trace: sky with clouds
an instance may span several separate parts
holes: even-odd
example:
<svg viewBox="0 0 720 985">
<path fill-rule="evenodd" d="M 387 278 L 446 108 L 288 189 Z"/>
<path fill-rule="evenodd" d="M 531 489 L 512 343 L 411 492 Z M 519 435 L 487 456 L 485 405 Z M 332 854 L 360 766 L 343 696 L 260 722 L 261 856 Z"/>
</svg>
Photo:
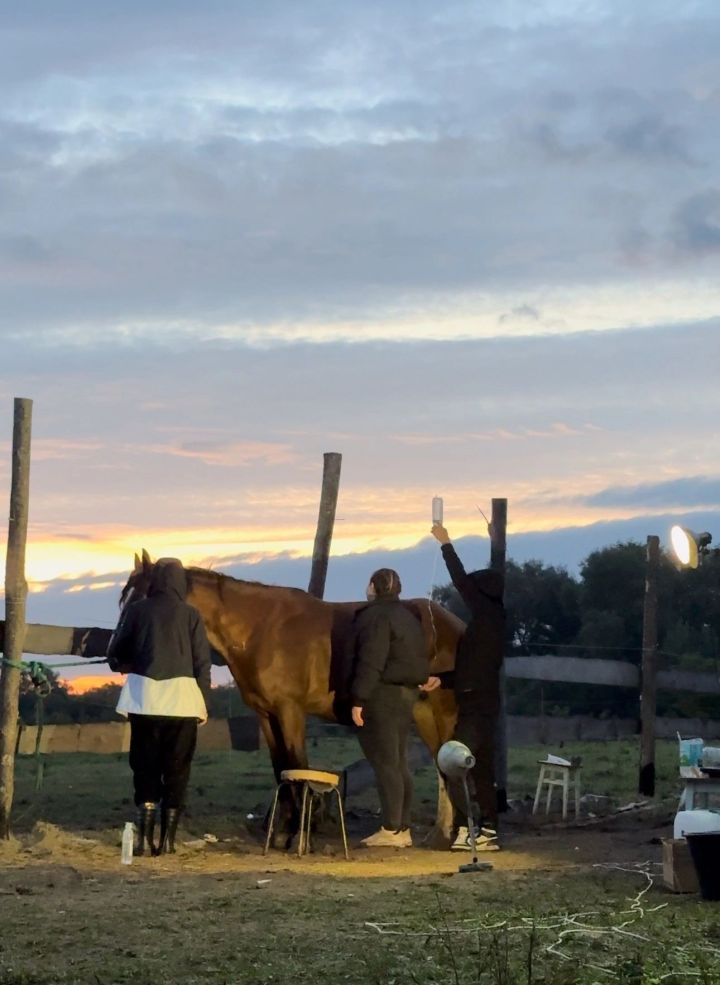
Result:
<svg viewBox="0 0 720 985">
<path fill-rule="evenodd" d="M 717 430 L 720 351 L 720 10 L 714 0 L 545 0 L 489 4 L 403 0 L 162 3 L 27 0 L 6 15 L 0 40 L 0 394 L 6 422 L 0 429 L 0 484 L 8 488 L 13 396 L 34 398 L 31 516 L 28 551 L 29 616 L 36 621 L 113 623 L 117 590 L 138 547 L 262 579 L 307 584 L 324 450 L 343 452 L 343 472 L 328 596 L 345 598 L 376 560 L 396 563 L 414 592 L 426 591 L 438 565 L 427 535 L 430 498 L 442 493 L 451 535 L 480 536 L 492 496 L 509 498 L 509 553 L 575 566 L 588 550 L 626 536 L 665 535 L 673 516 L 711 527 L 720 506 Z M 470 539 L 469 563 L 486 563 L 488 541 Z"/>
</svg>

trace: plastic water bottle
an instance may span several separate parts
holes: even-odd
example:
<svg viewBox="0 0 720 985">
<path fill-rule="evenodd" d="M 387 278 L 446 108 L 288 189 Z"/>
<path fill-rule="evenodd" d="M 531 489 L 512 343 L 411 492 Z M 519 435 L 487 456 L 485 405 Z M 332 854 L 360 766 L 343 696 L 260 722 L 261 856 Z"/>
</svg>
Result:
<svg viewBox="0 0 720 985">
<path fill-rule="evenodd" d="M 443 521 L 443 501 L 442 497 L 436 496 L 432 499 L 432 523 L 442 525 Z"/>
<path fill-rule="evenodd" d="M 124 828 L 122 836 L 121 863 L 125 865 L 132 864 L 133 859 L 134 841 L 134 827 L 132 822 L 126 822 Z"/>
</svg>

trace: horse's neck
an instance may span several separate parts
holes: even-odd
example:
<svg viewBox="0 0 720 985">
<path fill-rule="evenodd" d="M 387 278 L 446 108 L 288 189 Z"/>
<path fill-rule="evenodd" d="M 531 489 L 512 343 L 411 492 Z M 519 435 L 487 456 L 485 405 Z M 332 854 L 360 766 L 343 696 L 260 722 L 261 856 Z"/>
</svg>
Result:
<svg viewBox="0 0 720 985">
<path fill-rule="evenodd" d="M 228 578 L 199 575 L 191 578 L 187 601 L 200 612 L 210 635 L 214 637 L 216 644 L 220 641 L 242 645 L 267 618 L 272 607 L 277 604 L 277 591 L 270 587 Z"/>
</svg>

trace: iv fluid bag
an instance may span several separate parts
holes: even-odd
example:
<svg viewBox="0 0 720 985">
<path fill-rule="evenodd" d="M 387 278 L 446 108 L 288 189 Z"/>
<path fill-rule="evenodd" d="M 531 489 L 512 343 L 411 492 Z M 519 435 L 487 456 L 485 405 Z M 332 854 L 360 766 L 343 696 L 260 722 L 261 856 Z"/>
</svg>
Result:
<svg viewBox="0 0 720 985">
<path fill-rule="evenodd" d="M 442 523 L 442 496 L 433 496 L 433 523 Z"/>
</svg>

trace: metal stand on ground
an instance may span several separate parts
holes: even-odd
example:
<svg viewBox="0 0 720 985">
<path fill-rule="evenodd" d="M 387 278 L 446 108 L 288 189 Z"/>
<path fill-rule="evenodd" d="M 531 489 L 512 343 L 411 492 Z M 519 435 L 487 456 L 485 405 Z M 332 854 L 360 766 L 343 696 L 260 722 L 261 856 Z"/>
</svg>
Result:
<svg viewBox="0 0 720 985">
<path fill-rule="evenodd" d="M 475 827 L 470 796 L 468 787 L 466 773 L 462 777 L 462 782 L 465 795 L 468 824 L 468 831 L 472 853 L 472 862 L 459 866 L 458 873 L 469 873 L 490 871 L 494 868 L 490 862 L 478 862 Z"/>
<path fill-rule="evenodd" d="M 475 765 L 475 758 L 468 747 L 456 740 L 450 740 L 442 745 L 438 751 L 437 758 L 438 769 L 447 779 L 461 780 L 464 793 L 468 826 L 468 834 L 472 851 L 472 862 L 459 866 L 459 873 L 473 873 L 490 871 L 494 867 L 488 862 L 478 862 L 475 826 L 470 795 L 467 782 L 467 774 Z"/>
</svg>

